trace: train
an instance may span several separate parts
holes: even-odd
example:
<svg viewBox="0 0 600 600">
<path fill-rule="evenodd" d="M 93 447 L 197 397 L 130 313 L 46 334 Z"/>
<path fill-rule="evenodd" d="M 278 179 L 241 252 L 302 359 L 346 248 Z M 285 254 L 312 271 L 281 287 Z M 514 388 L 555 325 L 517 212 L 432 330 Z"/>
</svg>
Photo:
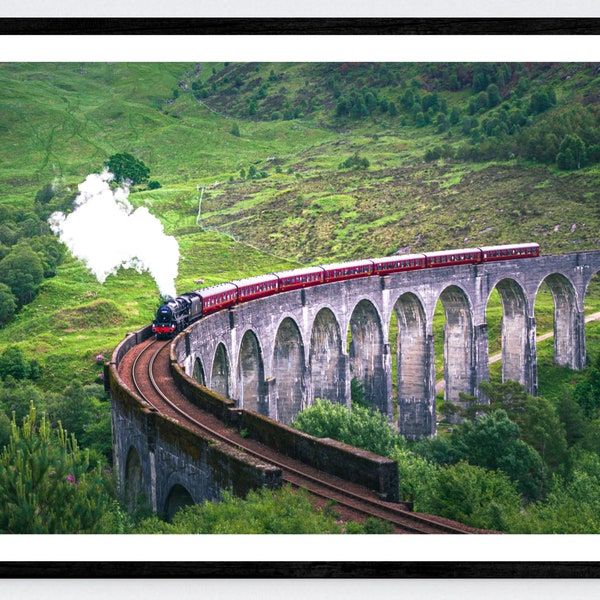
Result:
<svg viewBox="0 0 600 600">
<path fill-rule="evenodd" d="M 383 276 L 395 273 L 442 267 L 539 257 L 541 248 L 536 242 L 523 244 L 487 246 L 416 254 L 411 254 L 301 268 L 242 279 L 188 292 L 174 298 L 167 299 L 158 309 L 152 325 L 152 331 L 158 339 L 170 339 L 204 316 L 246 302 L 280 293 L 329 283 L 366 277 Z"/>
</svg>

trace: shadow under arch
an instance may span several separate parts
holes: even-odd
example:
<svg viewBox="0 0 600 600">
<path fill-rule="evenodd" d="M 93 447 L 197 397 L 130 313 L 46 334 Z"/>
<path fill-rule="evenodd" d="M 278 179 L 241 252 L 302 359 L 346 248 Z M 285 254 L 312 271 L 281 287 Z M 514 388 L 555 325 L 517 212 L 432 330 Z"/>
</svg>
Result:
<svg viewBox="0 0 600 600">
<path fill-rule="evenodd" d="M 341 331 L 339 324 L 333 312 L 328 308 L 322 308 L 317 314 L 313 323 L 311 335 L 309 363 L 310 367 L 311 379 L 312 399 L 326 399 L 334 403 L 347 404 L 349 384 L 346 375 L 347 358 L 343 353 Z"/>
<path fill-rule="evenodd" d="M 171 489 L 166 500 L 164 514 L 167 521 L 171 522 L 176 512 L 185 506 L 194 505 L 195 503 L 191 495 L 185 487 L 180 484 L 175 484 Z"/>
<path fill-rule="evenodd" d="M 286 317 L 280 324 L 276 335 L 273 356 L 273 372 L 276 383 L 277 398 L 276 419 L 286 424 L 291 423 L 302 409 L 305 395 L 305 353 L 304 346 L 298 325 L 293 319 Z"/>
<path fill-rule="evenodd" d="M 215 352 L 211 375 L 211 389 L 216 393 L 226 398 L 230 398 L 230 364 L 225 345 L 223 343 L 219 343 Z"/>
<path fill-rule="evenodd" d="M 129 510 L 133 510 L 142 500 L 144 490 L 143 481 L 143 475 L 141 462 L 136 448 L 131 446 L 127 455 L 125 470 L 124 500 L 125 504 Z"/>
<path fill-rule="evenodd" d="M 206 386 L 206 381 L 204 369 L 201 362 L 198 357 L 194 362 L 193 374 L 193 378 L 201 384 L 201 385 Z"/>
<path fill-rule="evenodd" d="M 237 372 L 238 380 L 238 407 L 258 412 L 269 417 L 269 408 L 264 373 L 264 362 L 260 345 L 257 336 L 252 330 L 247 330 L 243 336 L 240 347 Z"/>
</svg>

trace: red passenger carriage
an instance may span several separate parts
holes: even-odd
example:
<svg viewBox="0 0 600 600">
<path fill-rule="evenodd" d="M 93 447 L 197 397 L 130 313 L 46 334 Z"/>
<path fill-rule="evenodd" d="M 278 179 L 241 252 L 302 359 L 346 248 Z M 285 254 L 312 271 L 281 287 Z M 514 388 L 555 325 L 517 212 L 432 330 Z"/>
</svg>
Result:
<svg viewBox="0 0 600 600">
<path fill-rule="evenodd" d="M 332 264 L 323 266 L 324 272 L 324 282 L 327 283 L 370 276 L 374 274 L 374 266 L 373 261 L 368 259 L 358 261 Z"/>
<path fill-rule="evenodd" d="M 275 274 L 279 279 L 279 292 L 287 291 L 321 284 L 324 280 L 324 271 L 323 267 L 309 267 L 307 268 L 303 268 L 275 273 Z"/>
</svg>

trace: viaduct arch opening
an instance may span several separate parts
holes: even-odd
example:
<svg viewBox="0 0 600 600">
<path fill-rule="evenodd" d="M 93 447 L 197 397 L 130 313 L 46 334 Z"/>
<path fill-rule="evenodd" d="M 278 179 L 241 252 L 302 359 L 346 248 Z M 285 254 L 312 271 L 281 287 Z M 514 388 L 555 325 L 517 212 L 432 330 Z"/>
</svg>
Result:
<svg viewBox="0 0 600 600">
<path fill-rule="evenodd" d="M 410 292 L 401 295 L 394 305 L 393 314 L 397 330 L 395 338 L 396 392 L 399 430 L 408 438 L 418 437 L 423 428 L 432 428 L 433 413 L 428 396 L 430 377 L 430 354 L 424 307 L 417 296 Z"/>
<path fill-rule="evenodd" d="M 445 400 L 459 406 L 466 406 L 465 402 L 460 399 L 460 394 L 474 395 L 473 360 L 473 330 L 472 311 L 469 300 L 464 290 L 457 286 L 452 285 L 443 290 L 439 298 L 444 312 L 445 322 L 443 329 L 443 343 L 445 394 Z"/>
<path fill-rule="evenodd" d="M 227 351 L 223 343 L 219 343 L 215 352 L 211 375 L 211 389 L 215 392 L 226 398 L 230 398 L 230 373 L 229 360 L 227 355 Z"/>
<path fill-rule="evenodd" d="M 261 348 L 256 334 L 249 329 L 244 335 L 240 347 L 238 365 L 238 403 L 241 408 L 249 409 L 264 415 L 268 416 L 269 410 L 264 373 L 264 363 Z"/>
<path fill-rule="evenodd" d="M 302 409 L 303 400 L 305 392 L 305 379 L 304 374 L 305 355 L 304 346 L 299 329 L 295 321 L 288 317 L 281 322 L 276 335 L 273 359 L 273 371 L 276 383 L 277 409 L 277 420 L 287 424 L 291 423 Z"/>
<path fill-rule="evenodd" d="M 342 351 L 342 338 L 339 324 L 333 312 L 327 308 L 322 308 L 317 314 L 314 321 L 311 334 L 309 364 L 311 376 L 312 398 L 326 399 L 332 402 L 345 404 L 347 399 L 347 387 L 350 383 L 346 381 L 346 362 L 347 358 Z"/>
<path fill-rule="evenodd" d="M 353 310 L 349 325 L 348 336 L 348 353 L 350 361 L 351 377 L 359 382 L 363 388 L 366 402 L 384 414 L 388 415 L 388 388 L 384 361 L 386 350 L 389 354 L 389 346 L 384 341 L 381 321 L 376 308 L 370 300 L 361 300 Z"/>
<path fill-rule="evenodd" d="M 185 506 L 194 505 L 195 503 L 191 495 L 185 487 L 180 484 L 175 484 L 171 489 L 166 500 L 164 513 L 168 522 L 171 522 L 176 512 Z"/>
<path fill-rule="evenodd" d="M 583 314 L 577 310 L 577 296 L 573 284 L 563 274 L 555 273 L 545 278 L 537 293 L 540 297 L 545 291 L 543 285 L 547 286 L 554 302 L 553 320 L 554 342 L 554 360 L 557 365 L 566 366 L 572 369 L 578 369 L 586 366 L 580 364 L 580 344 L 584 343 L 583 339 L 579 339 L 583 336 Z M 538 305 L 536 296 L 536 310 Z"/>
<path fill-rule="evenodd" d="M 499 318 L 499 333 L 501 347 L 502 381 L 513 380 L 525 385 L 527 381 L 527 372 L 529 344 L 529 330 L 528 307 L 525 292 L 519 283 L 512 279 L 507 278 L 499 281 L 495 288 L 498 295 L 502 314 Z M 489 316 L 489 309 L 486 313 L 488 323 L 492 320 Z M 488 298 L 488 306 L 493 302 Z"/>
</svg>

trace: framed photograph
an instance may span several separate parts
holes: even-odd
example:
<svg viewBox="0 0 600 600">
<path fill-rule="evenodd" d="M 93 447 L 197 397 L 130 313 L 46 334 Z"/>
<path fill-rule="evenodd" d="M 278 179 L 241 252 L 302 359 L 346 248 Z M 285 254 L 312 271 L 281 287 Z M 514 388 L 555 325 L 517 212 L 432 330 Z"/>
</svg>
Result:
<svg viewBox="0 0 600 600">
<path fill-rule="evenodd" d="M 14 581 L 16 593 L 26 593 L 17 580 L 27 580 L 38 595 L 44 580 L 80 579 L 120 581 L 121 588 L 102 587 L 102 593 L 130 593 L 133 580 L 205 580 L 204 592 L 222 598 L 222 580 L 228 580 L 230 597 L 241 593 L 310 594 L 356 598 L 371 592 L 370 583 L 377 579 L 378 593 L 397 593 L 396 580 L 402 579 L 402 593 L 423 593 L 426 582 L 431 586 L 424 592 L 434 598 L 490 594 L 484 582 L 496 579 L 493 594 L 519 593 L 513 585 L 517 580 L 532 582 L 549 598 L 565 589 L 551 579 L 580 580 L 583 593 L 592 593 L 600 573 L 595 535 L 564 535 L 382 536 L 205 535 L 83 536 L 9 536 L 0 553 L 0 576 Z M 508 62 L 599 64 L 600 19 L 575 16 L 526 17 L 398 16 L 386 6 L 385 16 L 269 16 L 282 9 L 273 3 L 267 15 L 222 17 L 207 10 L 204 16 L 112 16 L 36 18 L 28 15 L 4 18 L 0 21 L 0 64 L 36 62 L 79 63 L 116 62 L 149 63 L 201 62 L 286 63 L 427 63 Z M 145 596 L 176 590 L 182 599 L 202 586 L 144 582 Z M 167 115 L 176 99 L 160 108 Z M 270 585 L 252 580 L 272 580 Z M 285 120 L 283 113 L 273 120 Z M 45 160 L 56 160 L 49 153 Z"/>
</svg>

